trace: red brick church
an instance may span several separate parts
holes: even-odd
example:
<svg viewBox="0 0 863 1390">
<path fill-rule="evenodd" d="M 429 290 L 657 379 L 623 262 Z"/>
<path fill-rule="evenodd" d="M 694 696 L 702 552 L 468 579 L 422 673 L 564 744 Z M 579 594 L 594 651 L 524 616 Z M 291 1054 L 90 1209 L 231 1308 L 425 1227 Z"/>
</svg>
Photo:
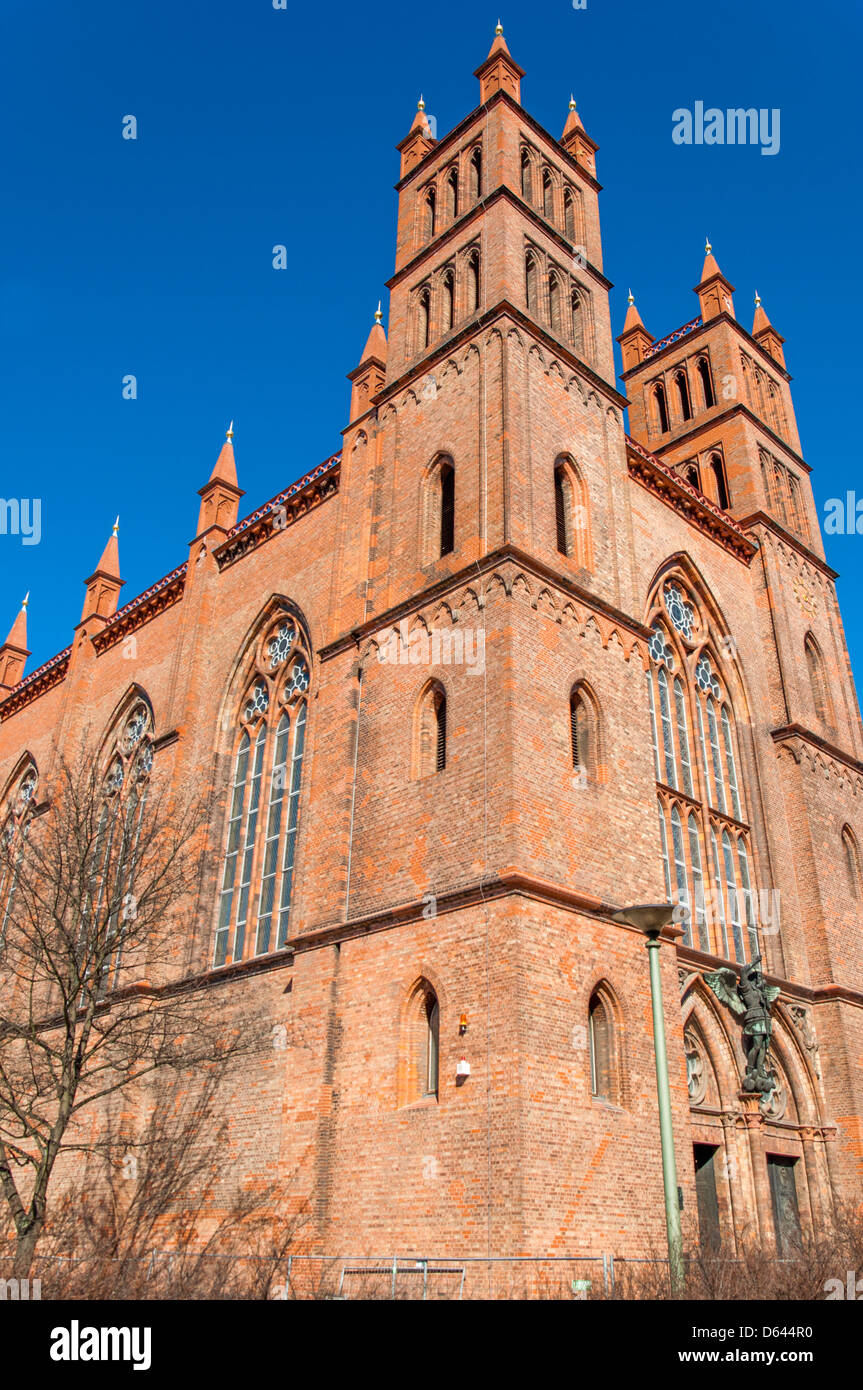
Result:
<svg viewBox="0 0 863 1390">
<path fill-rule="evenodd" d="M 29 675 L 23 611 L 0 651 L 0 825 L 14 837 L 35 801 L 49 798 L 60 745 L 68 751 L 87 727 L 101 732 L 106 779 L 122 777 L 124 750 L 143 744 L 159 774 L 208 798 L 210 839 L 179 967 L 228 1022 L 252 1001 L 272 1020 L 274 1046 L 249 1067 L 230 1107 L 231 1163 L 244 1180 L 280 1176 L 311 1206 L 310 1249 L 337 1255 L 633 1255 L 664 1244 L 664 1209 L 645 937 L 611 917 L 624 904 L 670 900 L 683 932 L 665 931 L 661 952 L 676 1154 L 686 1240 L 735 1250 L 750 1235 L 780 1247 L 860 1197 L 863 1174 L 863 736 L 837 599 L 798 433 L 782 339 L 758 302 L 750 331 L 736 319 L 733 288 L 708 246 L 689 322 L 655 339 L 629 297 L 618 386 L 598 209 L 597 148 L 573 102 L 558 140 L 521 106 L 521 72 L 499 30 L 477 75 L 480 103 L 450 133 L 434 139 L 422 102 L 400 149 L 398 232 L 387 335 L 379 312 L 351 381 L 350 413 L 339 451 L 243 519 L 231 430 L 201 495 L 196 532 L 185 561 L 125 607 L 116 535 L 93 571 L 70 646 Z M 747 1094 L 740 1022 L 704 981 L 761 953 L 768 983 L 778 987 L 769 1060 L 774 1089 Z"/>
</svg>

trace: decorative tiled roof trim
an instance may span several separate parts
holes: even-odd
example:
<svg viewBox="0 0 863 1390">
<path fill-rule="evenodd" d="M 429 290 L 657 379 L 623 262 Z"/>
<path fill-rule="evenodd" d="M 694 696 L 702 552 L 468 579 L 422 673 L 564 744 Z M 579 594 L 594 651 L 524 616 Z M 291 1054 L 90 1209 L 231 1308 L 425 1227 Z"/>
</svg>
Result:
<svg viewBox="0 0 863 1390">
<path fill-rule="evenodd" d="M 7 697 L 0 702 L 0 717 L 6 719 L 58 684 L 65 678 L 72 649 L 68 647 L 28 675 L 19 684 Z"/>
<path fill-rule="evenodd" d="M 628 464 L 630 475 L 717 542 L 747 564 L 756 552 L 756 548 L 736 521 L 726 512 L 673 470 L 664 460 L 653 454 L 627 435 Z"/>
<path fill-rule="evenodd" d="M 307 512 L 338 491 L 342 453 L 337 453 L 259 508 L 232 528 L 224 542 L 213 552 L 220 570 L 225 569 L 271 537 L 275 530 L 283 530 Z M 274 525 L 274 517 L 281 511 L 284 515 L 284 524 Z"/>
<path fill-rule="evenodd" d="M 666 347 L 704 325 L 700 315 L 694 319 L 665 337 L 652 344 L 644 353 L 644 359 L 650 358 Z"/>
<path fill-rule="evenodd" d="M 178 601 L 183 596 L 187 566 L 185 562 L 116 612 L 92 639 L 97 652 L 102 653 Z"/>
</svg>

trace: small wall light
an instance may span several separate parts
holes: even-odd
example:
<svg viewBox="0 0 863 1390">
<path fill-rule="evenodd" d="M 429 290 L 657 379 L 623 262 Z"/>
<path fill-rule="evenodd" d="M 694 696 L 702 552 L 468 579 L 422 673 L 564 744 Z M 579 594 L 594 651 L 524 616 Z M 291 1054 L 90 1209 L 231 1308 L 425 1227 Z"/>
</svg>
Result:
<svg viewBox="0 0 863 1390">
<path fill-rule="evenodd" d="M 459 1022 L 459 1032 L 461 1036 L 465 1035 L 468 1029 L 468 1019 L 466 1013 L 462 1013 Z"/>
<path fill-rule="evenodd" d="M 456 1071 L 457 1081 L 461 1081 L 470 1076 L 471 1070 L 469 1061 L 464 1056 L 458 1061 Z"/>
</svg>

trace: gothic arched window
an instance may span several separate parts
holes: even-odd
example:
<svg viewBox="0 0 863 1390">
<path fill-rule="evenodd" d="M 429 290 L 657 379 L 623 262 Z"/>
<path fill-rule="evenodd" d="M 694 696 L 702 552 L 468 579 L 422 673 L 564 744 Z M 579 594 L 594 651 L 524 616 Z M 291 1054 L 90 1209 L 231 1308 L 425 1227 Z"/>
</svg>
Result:
<svg viewBox="0 0 863 1390">
<path fill-rule="evenodd" d="M 566 237 L 571 241 L 575 241 L 576 237 L 576 215 L 575 198 L 572 189 L 567 186 L 564 192 L 564 211 L 565 233 Z"/>
<path fill-rule="evenodd" d="M 544 167 L 542 176 L 543 196 L 543 212 L 547 220 L 554 221 L 554 209 L 553 182 L 550 170 Z"/>
<path fill-rule="evenodd" d="M 646 675 L 654 767 L 659 804 L 660 840 L 666 890 L 682 910 L 685 943 L 737 961 L 757 952 L 755 897 L 750 873 L 751 853 L 732 702 L 715 659 L 713 645 L 698 605 L 679 580 L 665 580 L 655 602 L 649 652 L 652 664 Z"/>
<path fill-rule="evenodd" d="M 449 220 L 453 221 L 457 218 L 459 209 L 458 194 L 458 171 L 455 167 L 450 170 L 446 180 L 447 215 Z"/>
<path fill-rule="evenodd" d="M 430 341 L 431 297 L 429 288 L 425 287 L 420 292 L 417 299 L 417 344 L 420 351 L 428 348 Z"/>
<path fill-rule="evenodd" d="M 713 483 L 714 499 L 723 510 L 727 510 L 730 504 L 723 460 L 719 454 L 715 453 L 709 457 L 708 467 Z"/>
<path fill-rule="evenodd" d="M 613 1013 L 611 1003 L 602 987 L 592 993 L 588 1010 L 588 1032 L 591 1096 L 613 1103 L 619 1103 L 619 1074 Z"/>
<path fill-rule="evenodd" d="M 430 565 L 452 553 L 455 547 L 455 470 L 452 459 L 447 455 L 438 455 L 423 476 L 420 499 L 421 525 L 420 545 L 423 565 Z"/>
<path fill-rule="evenodd" d="M 586 778 L 595 772 L 596 764 L 597 720 L 595 707 L 590 697 L 583 688 L 575 686 L 570 695 L 570 737 L 572 766 Z"/>
<path fill-rule="evenodd" d="M 567 456 L 559 456 L 555 463 L 554 476 L 555 531 L 556 548 L 559 553 L 572 559 L 583 568 L 591 568 L 591 542 L 589 528 L 589 512 L 586 486 L 573 460 Z"/>
<path fill-rule="evenodd" d="M 445 333 L 451 331 L 454 325 L 455 311 L 455 280 L 453 271 L 449 270 L 444 273 L 442 284 L 443 299 L 442 320 L 442 329 Z"/>
<path fill-rule="evenodd" d="M 234 756 L 229 794 L 214 953 L 215 966 L 282 948 L 287 942 L 296 858 L 300 791 L 307 718 L 307 698 L 311 677 L 311 657 L 297 621 L 283 613 L 259 641 L 253 671 L 236 711 Z"/>
<path fill-rule="evenodd" d="M 678 398 L 678 403 L 682 419 L 686 421 L 690 420 L 692 414 L 691 410 L 688 385 L 685 371 L 681 370 L 675 374 L 674 381 Z"/>
<path fill-rule="evenodd" d="M 533 252 L 527 251 L 525 261 L 525 293 L 528 310 L 534 314 L 538 314 L 538 268 L 536 258 Z"/>
<path fill-rule="evenodd" d="M 853 899 L 859 899 L 861 886 L 859 853 L 856 838 L 848 825 L 843 828 L 841 836 L 848 888 Z"/>
<path fill-rule="evenodd" d="M 29 825 L 30 814 L 35 801 L 38 784 L 38 774 L 32 762 L 17 779 L 13 790 L 8 799 L 0 831 L 0 944 L 4 940 L 10 915 L 13 905 L 20 864 Z"/>
<path fill-rule="evenodd" d="M 482 153 L 480 148 L 476 148 L 471 155 L 469 163 L 469 184 L 471 201 L 476 202 L 482 197 Z"/>
<path fill-rule="evenodd" d="M 715 403 L 712 379 L 709 362 L 705 357 L 700 357 L 697 363 L 697 371 L 701 386 L 703 404 L 705 409 L 711 408 Z"/>
<path fill-rule="evenodd" d="M 423 207 L 423 217 L 424 239 L 429 242 L 434 236 L 436 231 L 436 193 L 434 187 L 430 187 L 426 195 Z"/>
<path fill-rule="evenodd" d="M 439 1099 L 440 1075 L 440 1005 L 436 992 L 427 979 L 420 979 L 410 992 L 402 1017 L 402 1030 L 398 1088 L 400 1105 L 408 1105 L 423 1101 L 430 1101 Z"/>
<path fill-rule="evenodd" d="M 669 428 L 669 420 L 664 385 L 660 382 L 655 385 L 651 393 L 651 397 L 654 416 L 654 426 L 658 433 L 666 433 Z"/>
<path fill-rule="evenodd" d="M 134 703 L 109 743 L 93 852 L 94 871 L 90 891 L 82 910 L 82 917 L 99 927 L 105 920 L 108 944 L 119 934 L 121 915 L 132 897 L 139 858 L 139 841 L 154 758 L 152 713 L 148 704 L 142 698 Z M 118 951 L 105 960 L 95 987 L 100 995 L 115 986 L 120 963 Z M 86 924 L 81 935 L 86 940 Z"/>
<path fill-rule="evenodd" d="M 804 641 L 805 658 L 815 712 L 818 720 L 828 732 L 835 733 L 833 707 L 821 652 L 813 636 L 809 632 Z"/>
<path fill-rule="evenodd" d="M 584 297 L 578 289 L 572 289 L 571 296 L 572 341 L 577 353 L 583 356 L 585 352 L 586 333 L 585 328 L 585 304 Z"/>
<path fill-rule="evenodd" d="M 454 551 L 455 489 L 455 469 L 449 462 L 443 461 L 440 466 L 440 556 L 444 557 Z"/>
<path fill-rule="evenodd" d="M 472 314 L 478 311 L 480 303 L 480 272 L 479 251 L 474 251 L 469 254 L 467 265 L 467 314 Z"/>
<path fill-rule="evenodd" d="M 447 761 L 447 696 L 439 681 L 431 681 L 423 691 L 417 705 L 414 734 L 414 775 L 418 780 L 445 770 Z"/>
<path fill-rule="evenodd" d="M 532 202 L 532 173 L 530 156 L 526 148 L 523 148 L 521 154 L 521 189 L 523 198 L 528 202 Z"/>
<path fill-rule="evenodd" d="M 549 300 L 550 322 L 553 331 L 560 333 L 562 329 L 562 291 L 558 273 L 552 270 L 549 275 Z"/>
</svg>

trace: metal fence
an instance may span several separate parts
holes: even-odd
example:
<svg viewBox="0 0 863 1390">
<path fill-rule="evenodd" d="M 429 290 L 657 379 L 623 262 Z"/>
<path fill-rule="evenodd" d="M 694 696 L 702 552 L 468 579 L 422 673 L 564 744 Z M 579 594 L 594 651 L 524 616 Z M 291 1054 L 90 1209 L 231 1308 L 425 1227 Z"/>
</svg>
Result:
<svg viewBox="0 0 863 1390">
<path fill-rule="evenodd" d="M 121 1297 L 179 1300 L 201 1298 L 280 1300 L 464 1301 L 473 1300 L 576 1300 L 667 1297 L 670 1293 L 669 1260 L 658 1257 L 616 1257 L 612 1254 L 553 1256 L 337 1256 L 318 1254 L 294 1254 L 285 1256 L 154 1250 L 121 1260 L 84 1260 L 62 1256 L 37 1255 L 31 1273 L 41 1279 L 43 1298 L 63 1297 L 71 1276 L 76 1276 L 79 1298 L 112 1283 Z M 742 1263 L 738 1258 L 720 1256 L 701 1263 L 703 1274 L 709 1264 L 710 1281 L 720 1287 L 723 1275 Z M 6 1298 L 27 1296 L 6 1291 Z M 770 1264 L 793 1264 L 780 1258 Z"/>
</svg>

